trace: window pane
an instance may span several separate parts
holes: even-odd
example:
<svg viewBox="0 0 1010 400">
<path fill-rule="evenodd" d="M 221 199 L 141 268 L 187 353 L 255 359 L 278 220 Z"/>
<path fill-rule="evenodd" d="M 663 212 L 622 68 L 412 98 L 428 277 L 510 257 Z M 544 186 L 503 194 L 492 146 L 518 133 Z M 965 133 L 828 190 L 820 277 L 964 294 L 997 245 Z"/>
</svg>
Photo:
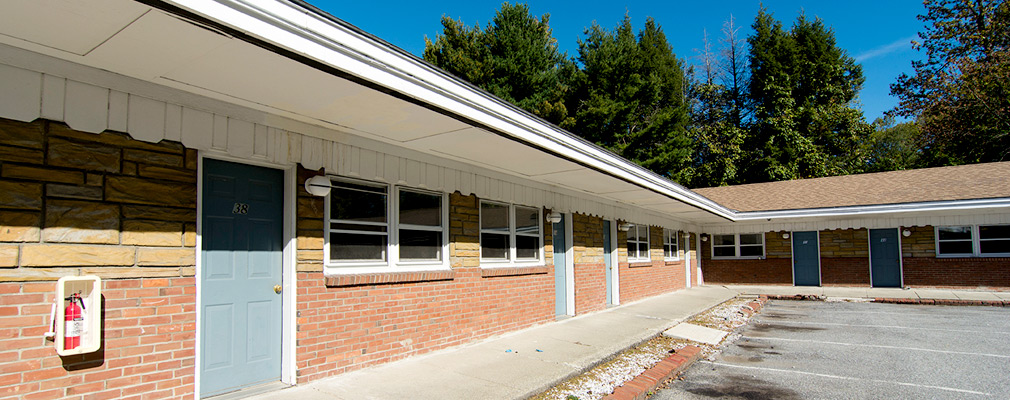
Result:
<svg viewBox="0 0 1010 400">
<path fill-rule="evenodd" d="M 516 207 L 515 208 L 515 218 L 516 234 L 535 234 L 539 235 L 539 214 L 537 209 L 526 207 Z"/>
<path fill-rule="evenodd" d="M 939 244 L 939 254 L 973 254 L 972 241 L 940 241 Z"/>
<path fill-rule="evenodd" d="M 972 235 L 971 228 L 970 226 L 958 226 L 954 227 L 938 227 L 939 240 L 971 239 Z"/>
<path fill-rule="evenodd" d="M 539 240 L 537 237 L 523 236 L 516 236 L 516 243 L 517 259 L 539 259 Z"/>
<path fill-rule="evenodd" d="M 420 231 L 401 229 L 399 237 L 399 252 L 401 260 L 440 260 L 442 245 L 442 232 Z"/>
<path fill-rule="evenodd" d="M 993 226 L 979 226 L 979 233 L 980 239 L 1010 239 L 1010 225 L 997 225 Z"/>
<path fill-rule="evenodd" d="M 666 245 L 664 247 L 664 257 L 667 258 L 674 258 L 675 256 L 675 252 L 672 246 Z"/>
<path fill-rule="evenodd" d="M 723 245 L 735 245 L 735 239 L 734 235 L 713 235 L 713 241 L 714 245 L 718 246 Z"/>
<path fill-rule="evenodd" d="M 488 233 L 481 233 L 481 255 L 483 258 L 494 259 L 509 259 L 509 236 L 505 235 Z"/>
<path fill-rule="evenodd" d="M 481 216 L 480 214 L 481 229 L 501 232 L 506 234 L 509 230 L 509 208 L 507 205 L 503 205 L 491 203 L 481 203 Z"/>
<path fill-rule="evenodd" d="M 636 226 L 633 230 L 636 234 L 634 240 L 637 241 L 644 242 L 648 240 L 648 226 Z"/>
<path fill-rule="evenodd" d="M 986 240 L 980 241 L 980 249 L 982 254 L 1010 253 L 1010 240 L 1003 239 L 1001 240 Z"/>
<path fill-rule="evenodd" d="M 334 186 L 331 192 L 330 219 L 386 223 L 387 200 L 384 187 L 376 187 L 339 182 L 333 182 Z"/>
<path fill-rule="evenodd" d="M 714 250 L 714 256 L 719 257 L 735 257 L 735 247 L 714 247 L 713 252 Z"/>
<path fill-rule="evenodd" d="M 384 235 L 366 235 L 343 233 L 330 233 L 330 260 L 365 260 L 384 261 L 387 242 L 387 237 Z"/>
<path fill-rule="evenodd" d="M 740 245 L 750 245 L 761 244 L 761 238 L 762 234 L 740 234 Z"/>
<path fill-rule="evenodd" d="M 763 256 L 763 246 L 741 246 L 740 249 L 741 256 Z"/>
<path fill-rule="evenodd" d="M 638 243 L 638 249 L 639 257 L 642 258 L 648 258 L 649 254 L 649 244 L 647 243 Z"/>
<path fill-rule="evenodd" d="M 634 242 L 629 241 L 627 244 L 628 258 L 638 258 L 637 247 L 636 243 Z"/>
<path fill-rule="evenodd" d="M 442 200 L 440 195 L 401 190 L 399 194 L 400 201 L 399 208 L 399 224 L 405 224 L 431 226 L 441 226 L 442 207 Z"/>
<path fill-rule="evenodd" d="M 371 225 L 354 224 L 342 223 L 331 223 L 330 225 L 332 230 L 351 230 L 355 231 L 376 232 L 386 232 L 387 226 Z"/>
</svg>

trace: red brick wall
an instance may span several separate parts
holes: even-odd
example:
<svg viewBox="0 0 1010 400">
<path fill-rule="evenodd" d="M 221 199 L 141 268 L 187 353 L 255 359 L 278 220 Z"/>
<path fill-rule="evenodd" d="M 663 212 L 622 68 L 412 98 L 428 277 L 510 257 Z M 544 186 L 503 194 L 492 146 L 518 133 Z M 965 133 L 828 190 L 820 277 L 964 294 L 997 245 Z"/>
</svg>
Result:
<svg viewBox="0 0 1010 400">
<path fill-rule="evenodd" d="M 50 324 L 49 314 L 55 291 L 56 282 L 0 283 L 0 397 L 28 399 L 77 398 L 97 399 L 150 398 L 191 398 L 193 394 L 195 333 L 195 287 L 193 278 L 143 278 L 143 279 L 103 280 L 104 318 L 102 349 L 95 353 L 64 357 L 57 355 L 52 341 L 43 338 Z"/>
<path fill-rule="evenodd" d="M 703 259 L 702 266 L 704 277 L 706 284 L 752 284 L 775 285 L 792 285 L 792 270 L 791 259 L 763 259 L 719 260 Z"/>
<path fill-rule="evenodd" d="M 903 265 L 904 285 L 914 287 L 966 288 L 988 288 L 1006 290 L 1010 289 L 1010 258 L 957 258 L 916 257 L 903 259 Z"/>
<path fill-rule="evenodd" d="M 657 227 L 650 227 L 649 237 L 650 245 L 650 262 L 627 263 L 627 240 L 625 232 L 619 232 L 618 236 L 620 285 L 620 302 L 625 303 L 685 288 L 686 280 L 683 257 L 680 261 L 666 262 L 663 258 L 663 228 Z"/>
<path fill-rule="evenodd" d="M 604 242 L 602 218 L 574 213 L 573 218 L 574 283 L 575 289 L 575 314 L 581 314 L 606 308 L 606 268 L 603 249 Z"/>
<path fill-rule="evenodd" d="M 822 285 L 827 286 L 870 286 L 869 265 L 869 257 L 822 257 L 821 260 Z"/>
</svg>

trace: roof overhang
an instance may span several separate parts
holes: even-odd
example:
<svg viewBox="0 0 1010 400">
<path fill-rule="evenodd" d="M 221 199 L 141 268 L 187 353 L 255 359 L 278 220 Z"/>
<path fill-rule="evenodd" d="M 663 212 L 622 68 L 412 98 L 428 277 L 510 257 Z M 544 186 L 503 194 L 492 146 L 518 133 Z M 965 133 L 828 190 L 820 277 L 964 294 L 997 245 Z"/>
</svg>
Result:
<svg viewBox="0 0 1010 400">
<path fill-rule="evenodd" d="M 305 133 L 325 138 L 327 130 L 347 133 L 581 192 L 699 224 L 733 220 L 733 211 L 560 129 L 426 63 L 416 57 L 298 0 L 91 0 L 76 2 L 40 0 L 4 4 L 0 19 L 0 42 L 54 57 L 326 128 Z"/>
</svg>

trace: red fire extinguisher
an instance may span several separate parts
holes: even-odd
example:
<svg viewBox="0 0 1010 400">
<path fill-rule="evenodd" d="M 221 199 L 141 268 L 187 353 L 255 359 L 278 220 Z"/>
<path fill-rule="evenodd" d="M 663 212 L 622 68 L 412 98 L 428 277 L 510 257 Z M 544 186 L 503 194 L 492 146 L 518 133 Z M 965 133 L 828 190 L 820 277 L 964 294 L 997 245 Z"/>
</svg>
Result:
<svg viewBox="0 0 1010 400">
<path fill-rule="evenodd" d="M 85 324 L 83 316 L 84 304 L 81 295 L 76 293 L 65 299 L 71 303 L 65 308 L 65 315 L 64 350 L 71 350 L 77 347 L 80 346 L 81 336 L 85 330 Z"/>
</svg>

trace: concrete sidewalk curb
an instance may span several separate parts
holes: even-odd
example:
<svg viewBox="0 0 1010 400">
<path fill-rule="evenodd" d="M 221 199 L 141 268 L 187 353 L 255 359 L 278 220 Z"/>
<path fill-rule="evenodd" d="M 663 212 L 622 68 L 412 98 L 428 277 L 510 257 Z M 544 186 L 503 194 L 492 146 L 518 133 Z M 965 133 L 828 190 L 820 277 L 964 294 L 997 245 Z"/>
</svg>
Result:
<svg viewBox="0 0 1010 400">
<path fill-rule="evenodd" d="M 613 393 L 605 397 L 604 400 L 643 400 L 666 381 L 674 377 L 684 370 L 700 357 L 701 350 L 698 346 L 688 345 L 678 350 L 630 381 L 615 389 Z"/>
<path fill-rule="evenodd" d="M 871 297 L 864 299 L 877 303 L 900 304 L 937 305 L 960 306 L 979 306 L 1010 307 L 1010 300 L 976 300 L 954 299 L 938 299 L 906 298 Z M 799 294 L 790 295 L 761 294 L 758 298 L 768 300 L 818 301 L 823 301 L 828 297 L 820 295 Z"/>
<path fill-rule="evenodd" d="M 675 351 L 675 352 L 633 379 L 616 388 L 613 393 L 603 398 L 603 400 L 644 400 L 668 380 L 675 377 L 700 358 L 701 354 L 701 348 L 693 345 L 688 345 Z M 757 299 L 746 304 L 741 310 L 749 317 L 760 311 L 768 300 L 767 296 L 762 296 Z"/>
</svg>

